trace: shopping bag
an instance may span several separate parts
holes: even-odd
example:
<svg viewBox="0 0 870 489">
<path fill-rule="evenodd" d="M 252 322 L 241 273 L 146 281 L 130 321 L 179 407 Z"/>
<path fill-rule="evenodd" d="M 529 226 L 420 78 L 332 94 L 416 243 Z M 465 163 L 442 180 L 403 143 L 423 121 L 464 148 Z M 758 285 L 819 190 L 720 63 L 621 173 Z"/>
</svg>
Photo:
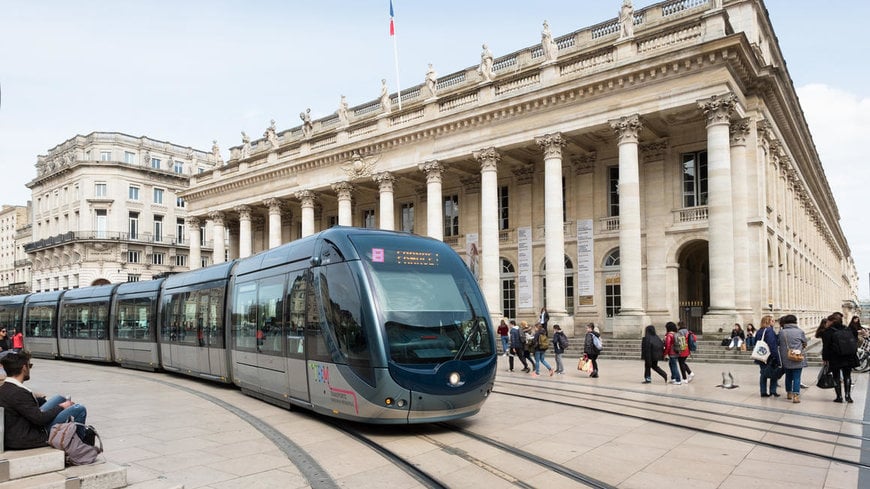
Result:
<svg viewBox="0 0 870 489">
<path fill-rule="evenodd" d="M 817 387 L 823 389 L 830 389 L 835 387 L 835 380 L 833 374 L 829 369 L 828 365 L 823 365 L 823 366 L 819 373 L 817 381 Z"/>
<path fill-rule="evenodd" d="M 578 369 L 586 373 L 592 372 L 593 366 L 592 361 L 588 357 L 584 355 L 578 362 Z"/>
<path fill-rule="evenodd" d="M 751 356 L 752 359 L 757 360 L 763 363 L 766 363 L 771 353 L 769 348 L 766 342 L 762 340 L 758 340 L 755 345 L 752 351 Z"/>
</svg>

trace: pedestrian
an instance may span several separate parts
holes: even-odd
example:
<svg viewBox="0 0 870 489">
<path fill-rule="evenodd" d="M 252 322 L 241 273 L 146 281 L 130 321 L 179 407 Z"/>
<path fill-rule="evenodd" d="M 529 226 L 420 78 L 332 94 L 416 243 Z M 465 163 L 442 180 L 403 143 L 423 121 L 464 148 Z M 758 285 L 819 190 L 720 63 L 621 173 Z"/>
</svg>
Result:
<svg viewBox="0 0 870 489">
<path fill-rule="evenodd" d="M 781 397 L 777 392 L 777 385 L 782 371 L 782 367 L 779 355 L 777 336 L 773 328 L 773 318 L 770 314 L 762 317 L 759 328 L 754 337 L 755 341 L 764 341 L 766 344 L 770 353 L 766 362 L 755 360 L 760 369 L 760 397 Z"/>
<path fill-rule="evenodd" d="M 669 381 L 671 384 L 680 385 L 682 384 L 682 380 L 679 367 L 678 354 L 675 348 L 676 336 L 678 329 L 676 324 L 670 321 L 666 323 L 666 333 L 664 341 L 664 356 L 668 358 L 668 362 L 671 375 L 671 380 Z"/>
<path fill-rule="evenodd" d="M 514 320 L 509 321 L 511 326 L 509 332 L 510 345 L 509 366 L 509 371 L 514 371 L 514 357 L 518 357 L 523 366 L 523 372 L 528 373 L 530 370 L 526 361 L 523 351 L 525 347 L 525 338 L 519 327 Z"/>
<path fill-rule="evenodd" d="M 547 368 L 550 376 L 554 376 L 554 370 L 546 360 L 544 355 L 549 347 L 549 338 L 546 331 L 541 323 L 537 323 L 534 328 L 533 338 L 535 362 L 535 371 L 533 375 L 536 377 L 540 375 L 540 368 L 542 364 Z"/>
<path fill-rule="evenodd" d="M 508 355 L 509 351 L 509 327 L 505 319 L 506 318 L 502 318 L 499 325 L 497 329 L 497 333 L 500 337 L 502 348 L 502 355 Z"/>
<path fill-rule="evenodd" d="M 24 345 L 23 336 L 22 332 L 17 329 L 18 328 L 13 328 L 12 341 L 12 352 L 18 352 L 24 349 Z"/>
<path fill-rule="evenodd" d="M 745 334 L 745 341 L 746 349 L 751 351 L 754 347 L 756 339 L 755 340 L 756 333 L 756 329 L 752 323 L 747 323 Z"/>
<path fill-rule="evenodd" d="M 838 317 L 832 314 L 828 319 L 829 325 L 822 337 L 822 359 L 828 367 L 834 378 L 834 386 L 836 397 L 832 402 L 843 403 L 843 393 L 845 393 L 845 399 L 847 403 L 852 403 L 851 392 L 852 381 L 851 376 L 851 370 L 859 364 L 857 356 L 858 335 L 856 331 L 842 323 L 842 316 Z"/>
<path fill-rule="evenodd" d="M 803 369 L 807 364 L 803 351 L 806 347 L 807 341 L 805 333 L 798 327 L 796 316 L 790 314 L 780 317 L 779 322 L 781 328 L 778 339 L 779 356 L 785 371 L 785 385 L 788 399 L 795 403 L 800 403 L 801 374 Z"/>
<path fill-rule="evenodd" d="M 658 366 L 658 361 L 662 361 L 664 354 L 664 343 L 657 333 L 654 325 L 648 325 L 645 329 L 645 333 L 641 342 L 641 356 L 644 361 L 644 380 L 642 383 L 647 384 L 651 383 L 651 370 L 657 372 L 667 383 L 667 376 L 663 369 Z"/>
<path fill-rule="evenodd" d="M 556 368 L 555 372 L 558 374 L 564 374 L 564 367 L 562 359 L 564 351 L 568 348 L 569 344 L 568 338 L 562 330 L 559 324 L 554 324 L 553 327 L 554 332 L 552 340 L 556 364 Z"/>
<path fill-rule="evenodd" d="M 683 346 L 679 352 L 677 358 L 682 378 L 686 383 L 690 383 L 694 379 L 694 374 L 691 369 L 687 364 L 687 360 L 692 351 L 692 346 L 697 344 L 697 339 L 694 333 L 689 330 L 683 321 L 679 321 L 677 324 L 678 328 L 675 338 L 676 340 L 680 341 Z"/>
<path fill-rule="evenodd" d="M 522 352 L 524 359 L 531 365 L 530 369 L 536 369 L 537 367 L 532 357 L 534 350 L 535 350 L 534 333 L 531 326 L 525 321 L 521 321 L 520 326 L 524 340 L 524 346 Z M 529 372 L 529 370 L 524 369 L 524 372 Z"/>
<path fill-rule="evenodd" d="M 548 327 L 549 315 L 546 309 L 546 307 L 542 307 L 539 315 L 538 322 L 543 325 L 544 330 L 548 332 Z"/>
<path fill-rule="evenodd" d="M 741 349 L 743 346 L 745 339 L 745 334 L 741 327 L 740 323 L 735 323 L 731 333 L 731 339 L 729 345 L 727 346 L 727 350 L 731 350 L 736 348 Z"/>
<path fill-rule="evenodd" d="M 603 347 L 603 345 L 600 339 L 600 334 L 595 329 L 594 323 L 589 322 L 586 327 L 587 330 L 584 342 L 584 353 L 588 359 L 592 362 L 593 369 L 590 375 L 591 378 L 595 378 L 599 377 L 599 370 L 597 362 L 597 359 Z"/>
<path fill-rule="evenodd" d="M 12 342 L 7 333 L 7 327 L 0 327 L 0 352 L 9 351 L 12 349 Z"/>
</svg>

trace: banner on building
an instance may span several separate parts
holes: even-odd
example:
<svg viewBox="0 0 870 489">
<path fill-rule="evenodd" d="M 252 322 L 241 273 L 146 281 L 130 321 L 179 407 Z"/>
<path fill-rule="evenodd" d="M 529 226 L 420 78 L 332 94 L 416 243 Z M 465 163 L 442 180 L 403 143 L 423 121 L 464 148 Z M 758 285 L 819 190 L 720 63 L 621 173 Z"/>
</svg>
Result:
<svg viewBox="0 0 870 489">
<path fill-rule="evenodd" d="M 480 282 L 480 258 L 479 235 L 476 233 L 468 233 L 466 236 L 466 258 L 469 269 L 477 281 Z"/>
<path fill-rule="evenodd" d="M 517 227 L 518 247 L 518 253 L 517 292 L 517 300 L 518 308 L 523 309 L 530 309 L 534 307 L 533 302 L 533 289 L 532 284 L 533 280 L 532 263 L 532 227 Z"/>
<path fill-rule="evenodd" d="M 578 281 L 577 287 L 579 298 L 578 305 L 594 305 L 594 274 L 595 270 L 594 261 L 594 253 L 593 220 L 589 219 L 577 221 Z"/>
</svg>

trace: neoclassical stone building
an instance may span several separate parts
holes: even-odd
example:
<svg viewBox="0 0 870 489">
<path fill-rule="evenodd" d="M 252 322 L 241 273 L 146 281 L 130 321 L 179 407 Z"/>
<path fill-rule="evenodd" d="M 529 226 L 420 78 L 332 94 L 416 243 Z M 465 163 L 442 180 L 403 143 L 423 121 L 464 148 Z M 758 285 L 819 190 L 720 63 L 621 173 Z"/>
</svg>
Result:
<svg viewBox="0 0 870 489">
<path fill-rule="evenodd" d="M 23 255 L 23 246 L 18 238 L 22 229 L 29 226 L 30 209 L 29 205 L 24 206 L 18 205 L 3 205 L 0 211 L 0 295 L 9 295 L 29 291 L 29 280 L 30 268 L 29 263 Z"/>
<path fill-rule="evenodd" d="M 146 280 L 163 273 L 189 270 L 191 259 L 195 259 L 195 268 L 210 264 L 209 254 L 202 255 L 202 249 L 210 250 L 211 242 L 197 238 L 197 256 L 189 257 L 186 204 L 178 194 L 187 188 L 190 177 L 199 172 L 210 171 L 217 163 L 216 155 L 171 143 L 113 132 L 96 132 L 86 135 L 78 135 L 50 149 L 46 155 L 39 156 L 36 164 L 37 176 L 26 185 L 32 190 L 32 240 L 24 247 L 32 262 L 32 292 L 60 290 L 98 284 Z M 199 230 L 199 221 L 195 221 L 197 236 L 209 236 Z"/>
<path fill-rule="evenodd" d="M 755 321 L 765 312 L 797 314 L 806 326 L 855 299 L 857 277 L 833 197 L 762 0 L 680 0 L 663 2 L 553 39 L 545 22 L 541 43 L 490 61 L 484 51 L 481 64 L 439 78 L 428 75 L 424 83 L 399 94 L 393 94 L 313 120 L 303 112 L 302 125 L 278 132 L 270 125 L 262 139 L 234 147 L 228 164 L 194 176 L 183 195 L 191 215 L 213 225 L 218 236 L 228 232 L 229 242 L 214 241 L 214 260 L 246 256 L 337 224 L 403 230 L 444 240 L 466 255 L 482 286 L 492 315 L 533 319 L 544 305 L 554 321 L 576 331 L 590 320 L 618 338 L 639 335 L 644 325 L 682 319 L 698 332 L 728 331 L 734 322 Z M 191 227 L 192 256 L 196 254 L 198 227 Z"/>
</svg>

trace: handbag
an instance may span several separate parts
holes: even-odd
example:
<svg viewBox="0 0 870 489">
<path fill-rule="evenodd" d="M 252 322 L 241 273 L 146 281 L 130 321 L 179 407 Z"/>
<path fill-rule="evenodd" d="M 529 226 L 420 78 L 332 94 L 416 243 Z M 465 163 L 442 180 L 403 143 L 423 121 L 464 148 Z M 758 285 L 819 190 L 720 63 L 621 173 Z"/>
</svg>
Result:
<svg viewBox="0 0 870 489">
<path fill-rule="evenodd" d="M 763 363 L 766 363 L 771 353 L 768 344 L 763 340 L 759 339 L 756 343 L 752 351 L 751 356 L 752 359 L 757 360 Z"/>
<path fill-rule="evenodd" d="M 803 351 L 799 349 L 789 349 L 787 353 L 787 357 L 790 361 L 797 362 L 802 362 L 804 359 Z"/>
<path fill-rule="evenodd" d="M 818 377 L 816 387 L 823 389 L 829 389 L 835 387 L 835 380 L 833 374 L 829 369 L 828 365 L 823 365 L 822 369 L 820 369 Z"/>
<path fill-rule="evenodd" d="M 578 369 L 584 372 L 589 373 L 593 370 L 593 366 L 592 361 L 585 354 L 578 362 Z"/>
</svg>

